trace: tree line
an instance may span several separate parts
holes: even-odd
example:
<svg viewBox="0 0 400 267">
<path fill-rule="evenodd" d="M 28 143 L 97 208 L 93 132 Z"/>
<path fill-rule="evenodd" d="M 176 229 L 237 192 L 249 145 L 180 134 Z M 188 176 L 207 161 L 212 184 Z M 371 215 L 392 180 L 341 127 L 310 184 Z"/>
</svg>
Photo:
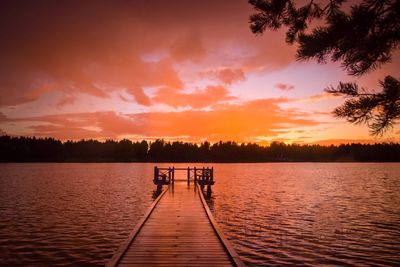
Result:
<svg viewBox="0 0 400 267">
<path fill-rule="evenodd" d="M 149 142 L 144 140 L 133 142 L 126 139 L 118 141 L 110 140 L 103 142 L 95 140 L 87 140 L 62 142 L 53 138 L 20 137 L 0 136 L 0 162 L 283 162 L 288 161 L 301 162 L 305 161 L 326 162 L 360 161 L 365 162 L 400 162 L 400 143 L 350 144 L 345 144 L 334 146 L 287 144 L 278 142 L 274 142 L 267 146 L 263 146 L 253 143 L 219 142 L 212 144 L 205 142 L 199 144 L 175 141 L 171 142 L 160 140 Z"/>
</svg>

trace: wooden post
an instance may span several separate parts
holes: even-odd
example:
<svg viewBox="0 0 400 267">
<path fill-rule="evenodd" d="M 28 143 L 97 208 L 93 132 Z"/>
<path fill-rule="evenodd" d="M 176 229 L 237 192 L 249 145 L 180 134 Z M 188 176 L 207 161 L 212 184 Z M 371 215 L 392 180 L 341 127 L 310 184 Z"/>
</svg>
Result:
<svg viewBox="0 0 400 267">
<path fill-rule="evenodd" d="M 213 167 L 211 167 L 211 182 L 213 182 L 214 178 Z"/>
<path fill-rule="evenodd" d="M 157 185 L 157 189 L 156 193 L 157 197 L 160 193 L 161 195 L 162 189 L 162 183 L 158 183 Z"/>
<path fill-rule="evenodd" d="M 210 198 L 212 194 L 211 184 L 208 184 L 207 187 L 207 197 Z"/>
<path fill-rule="evenodd" d="M 189 187 L 190 185 L 190 169 L 188 166 L 187 171 L 187 183 Z"/>
<path fill-rule="evenodd" d="M 194 168 L 194 181 L 195 185 L 197 181 L 197 171 L 195 166 Z"/>
<path fill-rule="evenodd" d="M 204 190 L 205 177 L 204 176 L 204 167 L 202 168 L 201 181 L 201 189 Z"/>
<path fill-rule="evenodd" d="M 154 182 L 156 182 L 158 180 L 158 176 L 159 172 L 158 167 L 155 166 L 154 169 Z"/>
<path fill-rule="evenodd" d="M 172 184 L 174 184 L 174 176 L 175 168 L 173 165 L 172 170 Z"/>
</svg>

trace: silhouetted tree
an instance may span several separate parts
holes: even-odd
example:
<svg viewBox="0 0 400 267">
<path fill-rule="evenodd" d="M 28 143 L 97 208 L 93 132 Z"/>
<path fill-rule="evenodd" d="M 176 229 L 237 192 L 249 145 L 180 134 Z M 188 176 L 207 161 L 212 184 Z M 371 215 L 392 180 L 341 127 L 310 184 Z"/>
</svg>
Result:
<svg viewBox="0 0 400 267">
<path fill-rule="evenodd" d="M 134 153 L 134 158 L 132 158 L 136 161 L 147 161 L 147 155 L 149 147 L 147 141 L 143 140 L 144 141 L 133 143 Z"/>
<path fill-rule="evenodd" d="M 164 152 L 165 141 L 160 139 L 157 139 L 157 140 L 151 143 L 150 146 L 148 153 L 150 161 L 151 160 L 153 160 L 158 161 L 165 157 Z"/>
<path fill-rule="evenodd" d="M 380 144 L 366 145 L 356 144 L 333 146 L 287 144 L 279 142 L 274 142 L 269 146 L 261 146 L 257 144 L 247 143 L 238 144 L 235 142 L 219 142 L 212 144 L 205 142 L 200 145 L 184 142 L 167 142 L 163 140 L 157 140 L 150 143 L 150 148 L 147 141 L 135 142 L 125 139 L 120 141 L 108 140 L 101 142 L 94 140 L 86 140 L 62 142 L 51 138 L 40 138 L 0 136 L 0 162 L 122 162 L 142 162 L 146 161 L 155 162 L 247 162 L 302 161 L 400 161 L 400 144 Z"/>
<path fill-rule="evenodd" d="M 379 83 L 383 89 L 381 93 L 369 93 L 363 88 L 359 89 L 357 84 L 353 83 L 340 83 L 337 89 L 333 88 L 328 88 L 327 91 L 333 94 L 354 97 L 347 100 L 342 106 L 338 107 L 334 110 L 334 114 L 338 117 L 346 118 L 349 122 L 357 124 L 364 123 L 370 127 L 372 134 L 377 135 L 382 133 L 386 128 L 391 127 L 396 120 L 400 118 L 400 81 L 388 75 L 384 81 Z"/>
<path fill-rule="evenodd" d="M 336 0 L 322 1 L 326 4 L 319 3 L 320 1 L 309 0 L 305 5 L 299 6 L 292 0 L 249 0 L 250 4 L 257 10 L 250 18 L 250 27 L 253 33 L 260 34 L 267 29 L 277 30 L 283 26 L 287 27 L 286 42 L 290 44 L 298 43 L 297 60 L 304 60 L 315 59 L 320 63 L 325 63 L 329 57 L 332 61 L 340 61 L 343 67 L 350 75 L 359 76 L 379 67 L 391 60 L 393 51 L 399 48 L 400 34 L 400 0 L 364 0 L 351 6 L 350 11 L 346 13 L 343 6 L 344 0 Z M 366 123 L 370 128 L 373 135 L 381 134 L 395 123 L 400 117 L 400 80 L 387 75 L 380 83 L 381 87 L 380 92 L 367 93 L 365 89 L 360 90 L 355 83 L 342 83 L 336 88 L 329 87 L 325 91 L 338 95 L 343 95 L 349 98 L 343 105 L 334 110 L 334 114 L 338 117 L 347 119 L 350 123 Z M 308 32 L 309 24 L 316 19 L 322 21 L 319 25 Z"/>
</svg>

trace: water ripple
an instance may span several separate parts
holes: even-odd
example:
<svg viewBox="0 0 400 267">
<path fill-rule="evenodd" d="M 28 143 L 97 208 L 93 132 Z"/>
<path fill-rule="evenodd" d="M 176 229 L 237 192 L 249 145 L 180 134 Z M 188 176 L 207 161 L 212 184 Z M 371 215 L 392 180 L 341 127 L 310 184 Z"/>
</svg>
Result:
<svg viewBox="0 0 400 267">
<path fill-rule="evenodd" d="M 286 164 L 262 164 L 249 166 L 245 164 L 235 164 L 235 169 L 228 165 L 218 166 L 218 182 L 215 187 L 215 192 L 212 209 L 216 218 L 246 264 L 250 266 L 275 266 L 290 265 L 313 266 L 317 265 L 332 266 L 400 266 L 400 195 L 395 193 L 400 190 L 400 164 Z M 234 194 L 235 200 L 230 199 Z M 230 181 L 230 186 L 225 186 Z"/>
<path fill-rule="evenodd" d="M 275 163 L 271 164 L 213 164 L 217 181 L 212 198 L 207 202 L 223 231 L 236 249 L 244 262 L 249 266 L 400 266 L 400 164 Z M 151 181 L 154 164 L 0 164 L 0 266 L 103 266 L 141 217 L 152 200 L 153 185 Z"/>
</svg>

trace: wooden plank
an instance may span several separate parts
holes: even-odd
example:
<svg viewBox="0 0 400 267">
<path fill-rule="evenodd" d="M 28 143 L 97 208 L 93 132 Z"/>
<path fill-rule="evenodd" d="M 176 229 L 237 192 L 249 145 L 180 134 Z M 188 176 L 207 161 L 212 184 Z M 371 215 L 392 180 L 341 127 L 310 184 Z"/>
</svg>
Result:
<svg viewBox="0 0 400 267">
<path fill-rule="evenodd" d="M 147 214 L 147 218 L 142 221 L 142 225 L 136 229 L 136 233 L 130 235 L 130 241 L 126 242 L 122 253 L 114 257 L 113 265 L 108 264 L 107 266 L 197 266 L 240 266 L 235 258 L 238 255 L 231 252 L 224 242 L 224 237 L 221 238 L 218 233 L 219 230 L 215 228 L 212 221 L 210 216 L 207 212 L 205 200 L 199 187 L 188 188 L 187 183 L 175 183 L 175 187 L 170 187 L 169 191 L 165 190 L 155 204 L 151 212 Z"/>
</svg>

